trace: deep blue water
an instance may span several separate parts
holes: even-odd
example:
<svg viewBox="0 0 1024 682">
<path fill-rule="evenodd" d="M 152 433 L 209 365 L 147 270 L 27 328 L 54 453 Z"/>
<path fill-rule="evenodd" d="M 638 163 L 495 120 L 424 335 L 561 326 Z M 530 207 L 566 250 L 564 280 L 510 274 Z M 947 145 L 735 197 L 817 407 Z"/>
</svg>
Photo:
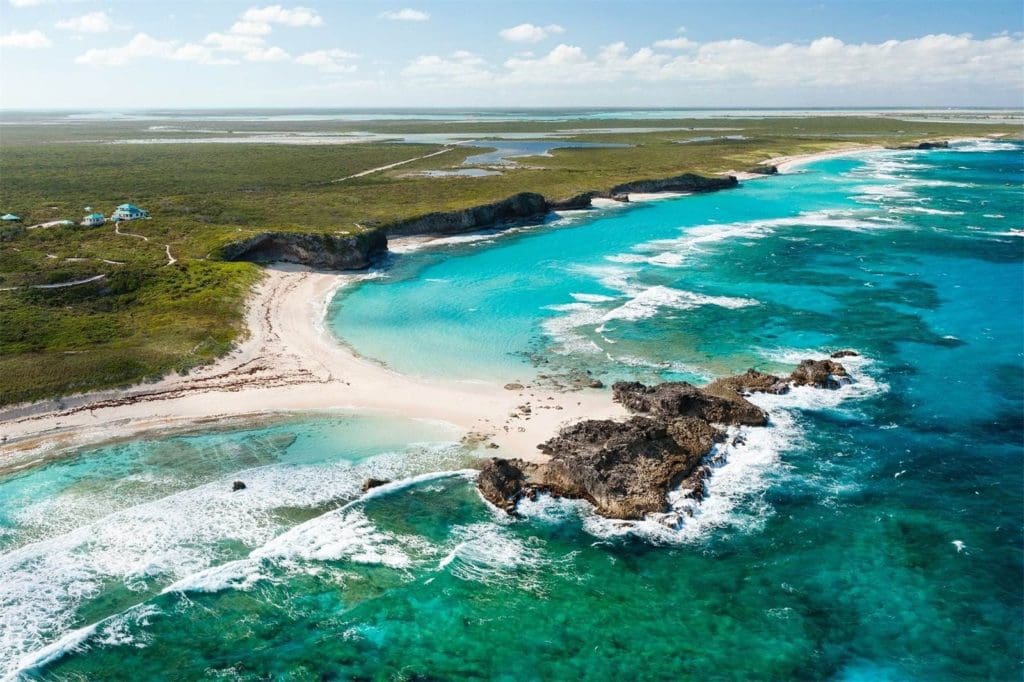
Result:
<svg viewBox="0 0 1024 682">
<path fill-rule="evenodd" d="M 843 347 L 863 354 L 847 363 L 858 382 L 835 393 L 807 389 L 756 398 L 772 415 L 769 429 L 747 429 L 747 444 L 727 447 L 701 507 L 678 528 L 652 520 L 626 527 L 596 518 L 584 504 L 540 500 L 515 522 L 484 506 L 463 469 L 473 456 L 441 425 L 349 417 L 286 422 L 93 449 L 0 479 L 0 657 L 7 672 L 34 661 L 24 674 L 49 679 L 392 679 L 478 677 L 490 679 L 670 679 L 1008 680 L 1022 677 L 1024 457 L 1024 144 L 986 142 L 944 151 L 879 153 L 812 164 L 796 174 L 749 182 L 739 190 L 566 216 L 509 234 L 454 239 L 440 248 L 398 255 L 384 272 L 342 292 L 328 316 L 336 332 L 359 351 L 407 373 L 497 381 L 550 380 L 585 367 L 606 380 L 626 376 L 702 380 L 751 367 L 783 371 L 798 359 Z M 406 481 L 360 498 L 358 483 L 369 474 Z M 229 492 L 236 478 L 250 485 L 243 495 Z"/>
</svg>

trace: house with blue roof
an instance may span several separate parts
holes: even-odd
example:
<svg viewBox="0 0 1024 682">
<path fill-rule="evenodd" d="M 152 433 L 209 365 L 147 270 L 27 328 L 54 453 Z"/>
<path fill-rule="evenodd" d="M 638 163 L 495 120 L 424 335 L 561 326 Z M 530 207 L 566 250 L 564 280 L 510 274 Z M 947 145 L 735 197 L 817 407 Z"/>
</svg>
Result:
<svg viewBox="0 0 1024 682">
<path fill-rule="evenodd" d="M 105 222 L 105 217 L 99 213 L 91 213 L 83 218 L 80 224 L 81 226 L 90 227 L 102 226 Z"/>
<path fill-rule="evenodd" d="M 126 221 L 150 217 L 148 212 L 131 203 L 126 203 L 118 206 L 115 211 L 111 214 L 111 220 L 116 221 Z"/>
</svg>

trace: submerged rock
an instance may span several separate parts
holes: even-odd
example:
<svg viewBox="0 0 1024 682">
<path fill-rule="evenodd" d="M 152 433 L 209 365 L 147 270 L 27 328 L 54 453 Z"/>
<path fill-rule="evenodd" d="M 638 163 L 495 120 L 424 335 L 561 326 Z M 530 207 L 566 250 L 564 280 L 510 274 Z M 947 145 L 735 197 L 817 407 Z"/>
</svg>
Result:
<svg viewBox="0 0 1024 682">
<path fill-rule="evenodd" d="M 236 492 L 248 488 L 244 482 L 236 480 L 232 485 L 232 492 Z"/>
<path fill-rule="evenodd" d="M 372 489 L 391 483 L 391 479 L 387 479 L 367 478 L 362 484 L 361 488 L 364 493 Z"/>
<path fill-rule="evenodd" d="M 839 359 L 845 357 L 858 357 L 859 353 L 853 350 L 847 349 L 832 352 L 830 356 L 833 359 Z"/>
</svg>

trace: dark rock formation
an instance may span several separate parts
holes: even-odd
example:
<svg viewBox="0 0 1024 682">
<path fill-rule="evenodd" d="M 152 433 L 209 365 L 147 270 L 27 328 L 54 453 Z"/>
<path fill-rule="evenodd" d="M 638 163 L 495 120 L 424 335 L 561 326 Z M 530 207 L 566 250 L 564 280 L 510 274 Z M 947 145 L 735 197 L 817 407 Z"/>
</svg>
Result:
<svg viewBox="0 0 1024 682">
<path fill-rule="evenodd" d="M 579 210 L 588 209 L 592 207 L 591 203 L 593 198 L 599 194 L 596 192 L 585 192 L 563 200 L 549 201 L 547 206 L 551 210 Z"/>
<path fill-rule="evenodd" d="M 845 368 L 841 364 L 828 359 L 820 360 L 807 359 L 802 361 L 797 368 L 790 374 L 790 381 L 796 386 L 809 385 L 819 388 L 837 389 L 843 384 L 851 381 Z"/>
<path fill-rule="evenodd" d="M 749 368 L 744 374 L 718 379 L 700 389 L 705 393 L 723 398 L 733 399 L 737 396 L 741 396 L 756 392 L 779 394 L 788 393 L 789 385 L 786 379 Z"/>
<path fill-rule="evenodd" d="M 942 149 L 946 149 L 950 146 L 948 141 L 942 140 L 937 141 L 925 141 L 914 143 L 910 143 L 900 144 L 888 147 L 888 149 L 901 150 L 919 150 Z"/>
<path fill-rule="evenodd" d="M 633 181 L 614 186 L 606 194 L 610 196 L 632 193 L 684 192 L 705 192 L 714 191 L 736 187 L 739 183 L 734 176 L 720 177 L 706 177 L 690 173 L 668 178 Z"/>
<path fill-rule="evenodd" d="M 220 248 L 220 257 L 229 261 L 246 261 L 262 263 L 281 262 L 295 263 L 317 268 L 338 269 L 362 269 L 367 267 L 378 257 L 387 252 L 387 239 L 384 233 L 378 230 L 369 230 L 356 235 L 321 233 L 303 233 L 269 232 L 259 234 L 241 241 L 230 243 Z"/>
<path fill-rule="evenodd" d="M 364 493 L 374 488 L 390 483 L 391 481 L 390 479 L 386 479 L 368 478 L 362 484 L 361 488 Z"/>
<path fill-rule="evenodd" d="M 247 488 L 246 484 L 241 481 L 237 480 L 232 483 L 232 492 L 236 492 Z"/>
<path fill-rule="evenodd" d="M 767 414 L 742 396 L 755 392 L 786 393 L 790 383 L 837 389 L 841 382 L 850 380 L 843 365 L 828 359 L 803 361 L 788 379 L 751 369 L 740 375 L 718 379 L 702 389 L 684 382 L 669 382 L 650 387 L 637 382 L 617 382 L 612 386 L 613 398 L 632 411 L 644 414 L 623 421 L 588 420 L 563 428 L 557 435 L 537 447 L 551 459 L 543 463 L 493 458 L 484 462 L 477 483 L 483 497 L 513 515 L 520 499 L 533 498 L 540 493 L 590 501 L 600 515 L 622 519 L 642 519 L 646 514 L 668 511 L 667 493 L 676 489 L 698 503 L 704 496 L 704 483 L 721 454 L 708 458 L 715 443 L 723 441 L 726 435 L 713 424 L 760 426 L 767 424 Z M 741 433 L 732 439 L 732 446 L 740 447 L 746 442 Z"/>
<path fill-rule="evenodd" d="M 707 393 L 686 382 L 669 382 L 650 387 L 637 382 L 616 382 L 612 387 L 613 399 L 634 412 L 647 413 L 661 418 L 694 417 L 710 422 L 731 425 L 761 426 L 767 424 L 767 414 L 762 410 L 736 393 L 715 395 Z"/>
<path fill-rule="evenodd" d="M 759 164 L 747 169 L 748 174 L 749 173 L 764 175 L 774 175 L 779 173 L 777 166 L 769 164 Z"/>
<path fill-rule="evenodd" d="M 564 497 L 586 499 L 593 503 L 600 514 L 614 518 L 639 519 L 648 513 L 663 511 L 667 508 L 667 494 L 695 469 L 721 434 L 702 419 L 685 417 L 666 422 L 645 417 L 634 417 L 624 422 L 605 420 L 589 420 L 563 429 L 559 435 L 538 447 L 553 458 L 541 465 L 520 460 L 489 459 L 480 473 L 478 484 L 485 498 L 507 511 L 513 511 L 519 499 L 544 492 Z"/>
<path fill-rule="evenodd" d="M 830 357 L 834 359 L 840 359 L 844 357 L 856 357 L 860 354 L 853 350 L 845 349 L 846 350 L 841 350 L 831 353 Z"/>
<path fill-rule="evenodd" d="M 453 234 L 542 219 L 549 211 L 549 204 L 541 194 L 524 192 L 496 202 L 459 210 L 432 213 L 388 225 L 384 228 L 389 235 L 420 235 L 424 234 L 439 235 Z"/>
</svg>

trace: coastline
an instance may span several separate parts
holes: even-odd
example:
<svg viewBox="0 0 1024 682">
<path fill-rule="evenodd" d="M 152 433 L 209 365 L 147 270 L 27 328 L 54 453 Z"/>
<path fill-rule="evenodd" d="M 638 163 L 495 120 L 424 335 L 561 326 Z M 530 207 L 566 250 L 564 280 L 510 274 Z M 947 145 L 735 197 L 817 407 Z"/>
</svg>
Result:
<svg viewBox="0 0 1024 682">
<path fill-rule="evenodd" d="M 535 448 L 565 425 L 587 418 L 614 418 L 626 415 L 625 410 L 613 403 L 605 391 L 589 389 L 565 394 L 528 386 L 513 391 L 489 382 L 461 382 L 421 378 L 400 374 L 375 361 L 360 356 L 327 331 L 324 321 L 330 302 L 339 289 L 362 278 L 364 274 L 321 271 L 293 265 L 277 264 L 266 267 L 264 279 L 251 291 L 246 308 L 247 336 L 226 356 L 185 376 L 171 375 L 156 382 L 9 407 L 0 411 L 0 470 L 24 465 L 57 449 L 75 448 L 167 430 L 181 430 L 223 422 L 302 414 L 363 412 L 443 421 L 462 429 L 470 441 L 494 445 L 496 454 L 540 461 L 547 459 Z M 801 165 L 823 159 L 875 151 L 881 147 L 861 146 L 769 159 L 783 174 Z M 391 241 L 396 253 L 426 247 L 450 236 L 410 236 Z M 635 203 L 685 196 L 679 193 L 629 195 Z M 534 407 L 530 415 L 521 415 L 517 407 L 529 401 Z M 764 175 L 730 173 L 758 178 Z"/>
</svg>

